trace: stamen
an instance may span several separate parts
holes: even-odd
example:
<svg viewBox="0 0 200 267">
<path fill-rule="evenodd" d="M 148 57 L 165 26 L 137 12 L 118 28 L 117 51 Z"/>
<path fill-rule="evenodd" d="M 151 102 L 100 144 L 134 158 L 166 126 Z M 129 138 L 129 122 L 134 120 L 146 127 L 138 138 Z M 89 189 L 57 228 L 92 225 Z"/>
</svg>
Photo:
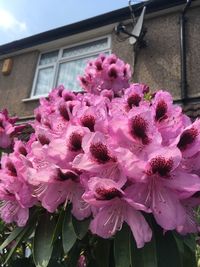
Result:
<svg viewBox="0 0 200 267">
<path fill-rule="evenodd" d="M 37 188 L 35 189 L 33 194 L 32 195 L 33 197 L 37 197 L 38 196 L 39 197 L 41 195 L 47 190 L 48 186 L 47 184 L 42 184 Z"/>
<path fill-rule="evenodd" d="M 115 210 L 112 210 L 112 212 L 110 212 L 110 215 L 104 224 L 105 227 L 110 221 L 111 220 L 113 219 L 115 212 Z"/>
<path fill-rule="evenodd" d="M 81 206 L 79 209 L 79 210 L 83 211 L 89 208 L 90 206 L 90 204 L 82 200 L 80 200 Z"/>
</svg>

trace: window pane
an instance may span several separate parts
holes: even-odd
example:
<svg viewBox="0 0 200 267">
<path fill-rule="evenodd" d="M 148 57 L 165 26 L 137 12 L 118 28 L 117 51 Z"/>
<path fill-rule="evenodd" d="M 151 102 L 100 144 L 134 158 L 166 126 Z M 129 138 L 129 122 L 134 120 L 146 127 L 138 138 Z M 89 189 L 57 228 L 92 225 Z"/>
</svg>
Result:
<svg viewBox="0 0 200 267">
<path fill-rule="evenodd" d="M 47 67 L 49 68 L 40 69 L 38 72 L 37 83 L 36 81 L 35 91 L 34 95 L 42 95 L 46 94 L 52 89 L 53 77 L 53 72 L 54 68 L 52 67 Z"/>
<path fill-rule="evenodd" d="M 70 57 L 77 56 L 92 52 L 100 51 L 104 49 L 108 48 L 108 38 L 104 38 L 104 39 L 97 40 L 86 44 L 84 44 L 70 48 L 65 49 L 64 48 L 62 57 Z"/>
<path fill-rule="evenodd" d="M 66 89 L 68 89 L 74 91 L 80 91 L 82 90 L 77 79 L 79 75 L 82 75 L 89 59 L 96 58 L 97 55 L 93 55 L 95 56 L 80 59 L 68 62 L 61 63 L 59 66 L 59 70 L 58 74 L 57 85 L 64 85 Z"/>
<path fill-rule="evenodd" d="M 58 55 L 58 51 L 55 51 L 47 53 L 41 55 L 40 61 L 39 65 L 44 65 L 54 63 L 57 61 Z"/>
</svg>

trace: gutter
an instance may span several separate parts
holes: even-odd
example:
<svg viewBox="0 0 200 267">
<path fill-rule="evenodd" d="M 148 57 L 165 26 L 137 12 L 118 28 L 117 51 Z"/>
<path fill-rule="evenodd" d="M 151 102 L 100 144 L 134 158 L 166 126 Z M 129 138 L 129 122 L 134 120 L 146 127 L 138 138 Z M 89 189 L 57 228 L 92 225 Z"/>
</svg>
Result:
<svg viewBox="0 0 200 267">
<path fill-rule="evenodd" d="M 186 16 L 185 16 L 191 4 L 192 0 L 187 0 L 187 2 L 181 14 L 180 15 L 180 49 L 181 67 L 181 97 L 183 102 L 186 102 L 188 99 L 188 90 L 187 73 L 187 64 L 186 45 L 186 24 L 187 20 Z"/>
</svg>

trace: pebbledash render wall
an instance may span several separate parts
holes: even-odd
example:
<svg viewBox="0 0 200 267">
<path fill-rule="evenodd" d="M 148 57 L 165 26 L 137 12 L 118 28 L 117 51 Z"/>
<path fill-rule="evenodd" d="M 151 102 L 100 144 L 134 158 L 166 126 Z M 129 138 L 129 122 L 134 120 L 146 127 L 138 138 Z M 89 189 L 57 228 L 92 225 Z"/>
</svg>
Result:
<svg viewBox="0 0 200 267">
<path fill-rule="evenodd" d="M 6 107 L 11 115 L 17 115 L 18 117 L 22 117 L 29 116 L 33 115 L 33 109 L 38 105 L 38 101 L 32 101 L 25 103 L 21 101 L 25 98 L 29 97 L 31 90 L 34 76 L 38 57 L 40 51 L 34 51 L 30 52 L 21 54 L 11 57 L 13 61 L 13 67 L 10 75 L 5 76 L 0 72 L 0 110 Z M 2 69 L 3 60 L 0 60 L 0 70 Z"/>
<path fill-rule="evenodd" d="M 134 79 L 141 82 L 145 82 L 150 85 L 154 89 L 163 88 L 169 90 L 173 95 L 175 99 L 181 99 L 180 90 L 180 39 L 180 25 L 179 21 L 180 17 L 180 12 L 169 13 L 160 17 L 156 17 L 146 20 L 145 24 L 148 29 L 146 39 L 148 43 L 148 48 L 141 50 L 136 63 L 135 70 Z M 186 33 L 187 59 L 187 68 L 188 90 L 188 97 L 200 97 L 200 21 L 200 5 L 189 9 L 187 14 Z"/>
<path fill-rule="evenodd" d="M 113 30 L 110 31 L 112 42 L 112 52 L 130 64 L 134 68 L 133 81 L 147 83 L 153 91 L 161 88 L 169 90 L 173 95 L 175 99 L 181 99 L 180 90 L 180 30 L 179 17 L 181 8 L 175 12 L 172 8 L 169 11 L 165 10 L 164 14 L 150 14 L 145 20 L 145 27 L 147 27 L 147 32 L 145 39 L 147 42 L 147 48 L 139 50 L 135 58 L 133 48 L 129 43 L 128 40 L 120 42 Z M 33 110 L 38 104 L 38 100 L 34 100 L 26 102 L 21 101 L 26 98 L 29 98 L 31 90 L 39 53 L 41 52 L 33 49 L 33 51 L 19 54 L 15 56 L 10 56 L 13 60 L 13 68 L 10 75 L 5 76 L 0 72 L 0 109 L 7 106 L 11 115 L 17 114 L 20 117 L 28 117 L 33 115 Z M 189 97 L 195 97 L 200 96 L 200 14 L 200 5 L 189 9 L 187 15 L 188 18 L 186 34 L 187 44 L 187 60 L 188 82 L 188 87 Z M 2 69 L 3 59 L 0 59 L 0 70 Z"/>
</svg>

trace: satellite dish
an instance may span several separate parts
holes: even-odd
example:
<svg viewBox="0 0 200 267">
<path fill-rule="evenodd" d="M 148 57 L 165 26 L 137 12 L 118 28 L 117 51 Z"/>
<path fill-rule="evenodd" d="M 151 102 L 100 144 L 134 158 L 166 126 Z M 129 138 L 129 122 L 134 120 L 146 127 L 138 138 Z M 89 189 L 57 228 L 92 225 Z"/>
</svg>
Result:
<svg viewBox="0 0 200 267">
<path fill-rule="evenodd" d="M 134 45 L 140 37 L 142 32 L 144 17 L 146 9 L 146 6 L 144 6 L 139 18 L 138 19 L 131 33 L 131 37 L 129 39 L 129 43 L 132 45 Z"/>
<path fill-rule="evenodd" d="M 143 27 L 143 23 L 146 9 L 146 4 L 142 6 L 139 7 L 140 8 L 142 7 L 142 11 L 138 19 L 136 20 L 133 10 L 132 6 L 131 5 L 131 1 L 129 1 L 129 7 L 133 24 L 133 28 L 131 32 L 130 33 L 127 29 L 127 25 L 126 25 L 121 22 L 115 27 L 115 31 L 120 41 L 123 41 L 127 39 L 126 35 L 127 36 L 128 34 L 129 42 L 132 45 L 134 45 L 134 49 L 141 48 L 145 48 L 147 45 L 146 40 L 145 42 L 144 37 L 147 31 L 147 29 Z M 145 2 L 147 1 L 149 3 L 155 0 L 144 0 L 141 2 Z M 122 32 L 122 36 L 121 34 Z"/>
</svg>

